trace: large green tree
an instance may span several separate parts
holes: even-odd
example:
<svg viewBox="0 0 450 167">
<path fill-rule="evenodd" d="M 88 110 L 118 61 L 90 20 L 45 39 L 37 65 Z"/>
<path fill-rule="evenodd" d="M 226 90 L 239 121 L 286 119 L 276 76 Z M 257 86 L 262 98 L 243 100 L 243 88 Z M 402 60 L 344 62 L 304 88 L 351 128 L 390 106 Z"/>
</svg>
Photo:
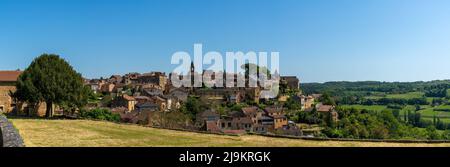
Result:
<svg viewBox="0 0 450 167">
<path fill-rule="evenodd" d="M 81 75 L 75 71 L 69 63 L 57 55 L 51 54 L 43 54 L 35 59 L 23 73 L 19 77 L 16 85 L 17 89 L 13 96 L 18 99 L 17 100 L 26 102 L 30 104 L 38 104 L 45 101 L 47 108 L 46 113 L 46 117 L 53 117 L 53 106 L 58 105 L 64 108 L 73 110 L 75 108 L 80 108 L 87 104 L 87 100 L 89 95 L 89 88 L 83 84 L 83 79 Z"/>
</svg>

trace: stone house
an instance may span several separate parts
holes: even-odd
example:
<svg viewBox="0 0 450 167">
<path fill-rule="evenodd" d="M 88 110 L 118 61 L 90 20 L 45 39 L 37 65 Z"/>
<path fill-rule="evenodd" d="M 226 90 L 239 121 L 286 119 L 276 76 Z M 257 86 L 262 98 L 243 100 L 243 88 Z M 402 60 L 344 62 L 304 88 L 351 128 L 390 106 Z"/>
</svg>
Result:
<svg viewBox="0 0 450 167">
<path fill-rule="evenodd" d="M 134 98 L 136 99 L 137 103 L 143 103 L 151 101 L 151 98 L 146 96 L 135 96 Z"/>
<path fill-rule="evenodd" d="M 113 75 L 108 79 L 108 83 L 119 84 L 117 83 L 122 83 L 122 76 L 118 75 Z"/>
<path fill-rule="evenodd" d="M 257 121 L 257 124 L 253 126 L 253 132 L 258 133 L 266 133 L 272 131 L 273 131 L 274 127 L 274 121 L 273 117 L 269 117 L 269 116 L 264 115 L 260 117 L 259 117 Z"/>
<path fill-rule="evenodd" d="M 0 71 L 0 113 L 8 113 L 13 111 L 17 104 L 10 95 L 12 95 L 10 93 L 15 91 L 16 89 L 15 84 L 19 76 L 22 72 L 20 71 Z"/>
<path fill-rule="evenodd" d="M 234 111 L 230 113 L 229 112 L 228 116 L 223 116 L 222 119 L 219 120 L 219 127 L 223 130 L 240 130 L 251 131 L 253 123 L 250 117 L 248 117 L 241 111 Z"/>
<path fill-rule="evenodd" d="M 253 106 L 251 107 L 245 107 L 241 109 L 244 114 L 248 117 L 251 118 L 253 124 L 257 124 L 258 120 L 258 118 L 260 118 L 264 115 L 265 115 L 264 111 L 262 111 L 259 107 Z"/>
<path fill-rule="evenodd" d="M 279 129 L 284 127 L 288 125 L 288 121 L 286 116 L 284 115 L 275 115 L 273 116 L 274 124 L 274 129 Z"/>
<path fill-rule="evenodd" d="M 162 72 L 152 72 L 150 73 L 146 73 L 141 75 L 137 77 L 137 82 L 142 84 L 146 84 L 151 83 L 157 85 L 158 85 L 162 88 L 165 88 L 167 83 L 167 76 Z"/>
<path fill-rule="evenodd" d="M 295 90 L 299 89 L 299 79 L 295 76 L 281 76 L 280 80 L 281 84 L 283 84 L 287 85 L 287 88 L 291 90 Z"/>
<path fill-rule="evenodd" d="M 127 109 L 128 111 L 129 112 L 135 110 L 135 105 L 137 104 L 137 100 L 133 97 L 125 94 L 121 96 L 120 96 L 113 100 L 112 105 L 113 108 L 119 107 L 123 107 Z"/>
<path fill-rule="evenodd" d="M 128 85 L 132 84 L 137 83 L 137 80 L 140 75 L 141 77 L 141 74 L 139 73 L 127 73 L 129 74 L 125 74 L 122 78 L 122 83 L 126 84 L 124 85 Z"/>
<path fill-rule="evenodd" d="M 102 86 L 106 83 L 104 80 L 96 79 L 92 79 L 94 80 L 90 80 L 86 85 L 88 85 L 94 93 L 98 93 L 102 91 L 101 90 Z"/>
<path fill-rule="evenodd" d="M 16 88 L 15 84 L 16 84 L 18 78 L 22 72 L 23 71 L 0 71 L 0 113 L 10 113 L 15 111 L 17 115 L 18 114 L 33 115 L 40 116 L 44 116 L 46 112 L 46 104 L 44 103 L 40 103 L 35 106 L 33 106 L 23 102 L 18 102 L 14 100 L 11 96 L 11 93 L 15 92 Z"/>
<path fill-rule="evenodd" d="M 266 106 L 265 111 L 267 114 L 267 115 L 272 117 L 276 115 L 284 115 L 284 109 L 281 107 L 273 106 L 269 106 L 271 107 L 267 107 Z"/>
<path fill-rule="evenodd" d="M 337 122 L 338 120 L 338 113 L 335 109 L 335 106 L 329 105 L 324 105 L 321 103 L 320 103 L 316 105 L 316 108 L 317 112 L 324 114 L 325 114 L 329 115 L 334 122 Z"/>
<path fill-rule="evenodd" d="M 286 115 L 285 117 L 284 109 L 281 107 L 272 106 L 270 107 L 266 107 L 265 110 L 268 116 L 273 118 L 273 127 L 274 129 L 278 129 L 283 127 L 287 125 L 288 125 L 288 121 Z"/>
<path fill-rule="evenodd" d="M 113 92 L 115 88 L 115 84 L 111 83 L 105 83 L 107 84 L 103 84 L 101 87 L 101 92 L 104 93 L 113 93 Z"/>
<path fill-rule="evenodd" d="M 208 131 L 214 131 L 218 130 L 215 128 L 219 128 L 218 123 L 219 123 L 220 115 L 214 110 L 207 110 L 196 115 L 196 123 L 198 127 L 202 127 Z"/>
<path fill-rule="evenodd" d="M 151 97 L 156 96 L 162 96 L 163 94 L 163 90 L 155 88 L 145 88 L 147 89 L 143 89 L 142 94 L 143 95 Z"/>
<path fill-rule="evenodd" d="M 228 102 L 229 103 L 238 103 L 242 102 L 245 97 L 245 91 L 237 88 L 205 88 L 201 89 L 196 89 L 195 94 L 196 95 L 201 97 L 199 98 L 206 101 L 210 101 L 222 103 Z"/>
<path fill-rule="evenodd" d="M 154 97 L 150 97 L 152 103 L 156 104 L 158 107 L 160 111 L 166 111 L 168 110 L 167 99 L 164 98 L 159 96 L 152 96 Z"/>
<path fill-rule="evenodd" d="M 173 97 L 177 98 L 178 100 L 182 102 L 186 102 L 189 94 L 188 93 L 188 92 L 181 88 L 174 88 L 176 89 L 171 89 L 167 95 Z"/>
<path fill-rule="evenodd" d="M 316 99 L 312 96 L 307 96 L 301 95 L 300 97 L 301 109 L 305 111 L 307 111 L 311 110 L 314 106 L 313 107 L 315 100 Z"/>
<path fill-rule="evenodd" d="M 138 111 L 160 111 L 159 108 L 160 107 L 156 104 L 151 102 L 146 102 L 144 103 L 140 103 L 136 104 L 135 110 L 136 109 Z"/>
</svg>

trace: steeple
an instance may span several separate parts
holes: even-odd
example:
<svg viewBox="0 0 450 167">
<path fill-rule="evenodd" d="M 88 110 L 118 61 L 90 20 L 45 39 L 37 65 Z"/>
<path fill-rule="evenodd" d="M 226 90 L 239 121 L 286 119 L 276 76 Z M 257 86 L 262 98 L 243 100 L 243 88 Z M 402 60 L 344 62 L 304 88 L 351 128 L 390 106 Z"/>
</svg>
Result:
<svg viewBox="0 0 450 167">
<path fill-rule="evenodd" d="M 193 61 L 191 61 L 190 71 L 192 75 L 193 73 L 194 75 L 195 69 L 195 67 Z"/>
<path fill-rule="evenodd" d="M 190 88 L 192 93 L 194 90 L 195 79 L 194 75 L 196 75 L 195 72 L 195 67 L 193 61 L 191 61 L 190 72 L 191 82 L 191 86 Z"/>
</svg>

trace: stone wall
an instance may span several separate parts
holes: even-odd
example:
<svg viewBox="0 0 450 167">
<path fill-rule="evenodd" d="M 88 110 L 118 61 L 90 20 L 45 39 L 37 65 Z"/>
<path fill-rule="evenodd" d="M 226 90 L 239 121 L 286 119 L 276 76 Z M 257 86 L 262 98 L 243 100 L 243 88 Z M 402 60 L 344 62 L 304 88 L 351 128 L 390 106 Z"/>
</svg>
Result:
<svg viewBox="0 0 450 167">
<path fill-rule="evenodd" d="M 6 117 L 2 115 L 0 115 L 0 139 L 1 137 L 0 142 L 2 142 L 0 145 L 0 147 L 24 147 L 23 139 L 22 138 L 19 134 L 17 130 L 12 124 L 12 123 L 8 121 Z"/>
</svg>

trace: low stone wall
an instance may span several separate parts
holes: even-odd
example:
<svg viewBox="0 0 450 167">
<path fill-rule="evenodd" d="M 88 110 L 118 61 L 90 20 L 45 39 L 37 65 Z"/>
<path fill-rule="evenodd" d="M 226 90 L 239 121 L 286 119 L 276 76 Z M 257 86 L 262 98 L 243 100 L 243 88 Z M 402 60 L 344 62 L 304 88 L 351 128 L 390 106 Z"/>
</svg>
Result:
<svg viewBox="0 0 450 167">
<path fill-rule="evenodd" d="M 22 138 L 19 134 L 17 130 L 12 124 L 12 123 L 8 121 L 6 117 L 4 115 L 0 115 L 0 147 L 24 147 L 23 139 Z"/>
</svg>

